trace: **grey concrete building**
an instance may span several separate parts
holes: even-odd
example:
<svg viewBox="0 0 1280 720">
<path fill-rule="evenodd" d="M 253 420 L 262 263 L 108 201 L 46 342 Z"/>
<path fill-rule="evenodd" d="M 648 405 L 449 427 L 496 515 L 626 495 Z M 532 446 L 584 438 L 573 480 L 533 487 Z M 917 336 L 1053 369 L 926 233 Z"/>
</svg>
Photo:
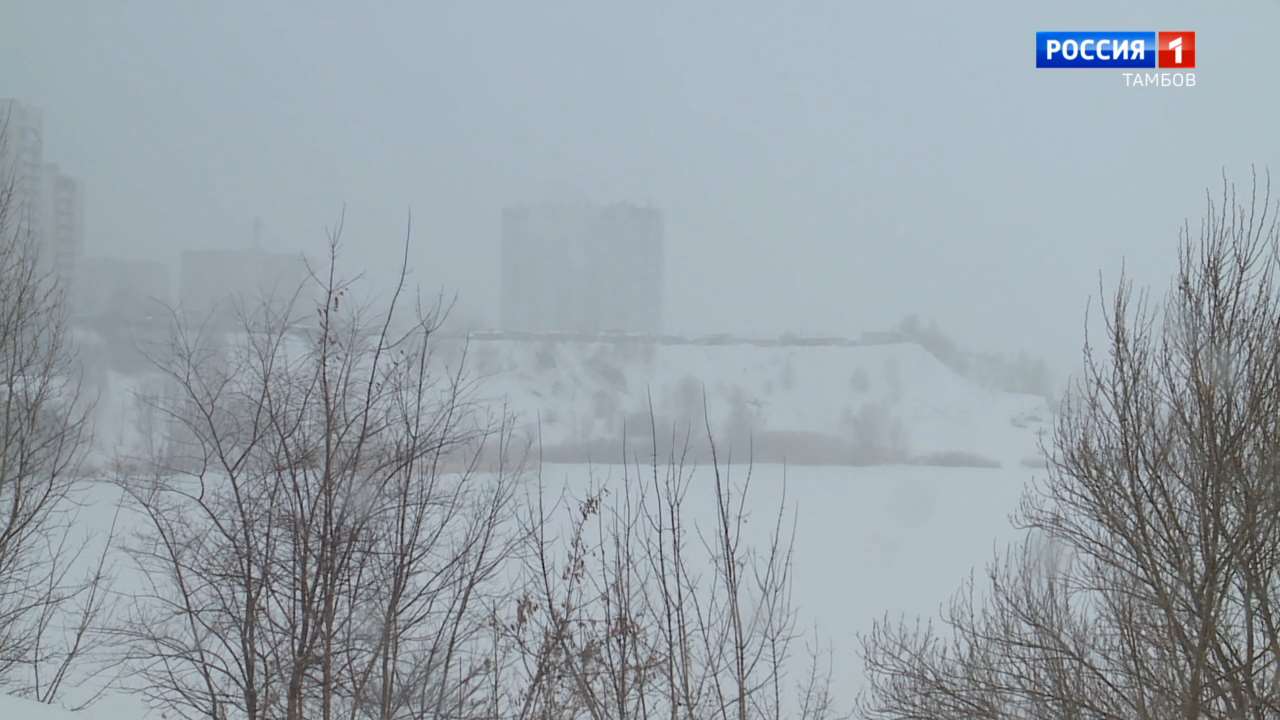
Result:
<svg viewBox="0 0 1280 720">
<path fill-rule="evenodd" d="M 52 163 L 46 162 L 43 117 L 41 109 L 11 99 L 0 99 L 0 181 L 13 183 L 14 201 L 5 220 L 7 232 L 18 231 L 28 236 L 37 247 L 45 269 L 55 271 L 64 283 L 71 284 L 76 275 L 76 263 L 84 248 L 84 203 L 81 183 Z"/>
</svg>

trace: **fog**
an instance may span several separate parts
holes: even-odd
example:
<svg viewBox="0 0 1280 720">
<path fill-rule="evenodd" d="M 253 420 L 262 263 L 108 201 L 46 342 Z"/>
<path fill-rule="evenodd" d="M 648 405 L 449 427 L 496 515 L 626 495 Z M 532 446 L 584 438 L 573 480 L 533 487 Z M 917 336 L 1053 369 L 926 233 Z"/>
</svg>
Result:
<svg viewBox="0 0 1280 720">
<path fill-rule="evenodd" d="M 87 254 L 175 260 L 180 250 L 247 246 L 257 217 L 269 249 L 316 251 L 345 208 L 347 259 L 383 277 L 394 268 L 410 210 L 415 231 L 410 260 L 416 283 L 458 292 L 461 310 L 488 326 L 497 324 L 500 211 L 508 205 L 572 202 L 650 204 L 663 210 L 666 232 L 666 330 L 678 332 L 853 334 L 887 327 L 911 312 L 930 319 L 974 349 L 1033 351 L 1064 373 L 1077 365 L 1087 298 L 1126 261 L 1141 281 L 1164 281 L 1182 220 L 1199 216 L 1206 186 L 1280 159 L 1274 136 L 1276 66 L 1270 32 L 1280 25 L 1280 3 L 1256 0 L 1227 9 L 1199 2 L 984 3 L 980 4 L 811 2 L 800 8 L 750 0 L 712 3 L 384 3 L 376 9 L 339 4 L 10 3 L 0 27 L 0 89 L 44 110 L 46 154 L 83 179 Z M 1111 73 L 1036 71 L 1031 57 L 1034 30 L 1073 27 L 1192 27 L 1201 39 L 1199 85 L 1186 90 L 1127 88 Z"/>
<path fill-rule="evenodd" d="M 1179 268 L 1180 231 L 1198 236 L 1207 194 L 1280 168 L 1280 65 L 1275 50 L 1280 1 L 870 2 L 819 0 L 300 3 L 9 0 L 0 6 L 0 282 L 0 506 L 31 509 L 27 521 L 1 520 L 0 582 L 0 688 L 0 714 L 36 714 L 25 700 L 70 705 L 105 688 L 103 717 L 218 716 L 306 716 L 338 695 L 355 717 L 442 717 L 479 717 L 472 680 L 492 676 L 492 707 L 530 718 L 533 699 L 587 715 L 590 666 L 619 637 L 656 644 L 639 673 L 672 683 L 658 707 L 716 716 L 674 686 L 691 626 L 707 640 L 701 684 L 733 674 L 739 689 L 792 680 L 799 651 L 744 670 L 741 608 L 759 649 L 811 621 L 830 645 L 834 700 L 844 704 L 878 677 L 900 680 L 933 662 L 956 677 L 877 690 L 883 710 L 974 687 L 1025 713 L 1049 695 L 998 688 L 1009 668 L 1041 661 L 1061 707 L 1111 717 L 1242 717 L 1280 708 L 1273 658 L 1253 646 L 1280 647 L 1275 615 L 1276 504 L 1266 461 L 1275 457 L 1280 257 L 1252 251 L 1280 240 L 1280 226 L 1212 226 L 1217 250 Z M 1194 30 L 1195 87 L 1132 87 L 1114 70 L 1036 69 L 1034 34 L 1054 30 Z M 1098 402 L 1062 406 L 1063 390 L 1122 271 L 1159 299 L 1177 271 L 1184 271 L 1178 333 L 1118 333 L 1111 350 L 1128 352 L 1124 381 L 1093 378 Z M 876 617 L 932 613 L 976 569 L 978 604 L 1020 617 L 967 657 L 933 645 L 898 670 L 862 669 L 858 636 L 882 659 L 912 655 L 910 635 L 874 637 Z M 450 326 L 368 321 L 318 267 L 340 227 L 339 269 L 369 306 L 383 310 L 405 262 L 411 292 L 455 301 Z M 313 289 L 298 325 L 240 325 L 232 291 Z M 707 597 L 694 624 L 648 636 L 645 622 L 673 621 L 683 582 Z M 334 681 L 333 654 L 382 659 L 376 713 L 369 670 Z M 1179 657 L 1172 627 L 1197 627 L 1214 649 Z M 1036 536 L 1004 520 L 1041 502 Z M 166 671 L 172 646 L 207 686 Z M 1022 539 L 987 586 L 980 567 Z M 56 298 L 44 281 L 71 288 L 68 325 Z M 431 631 L 452 637 L 441 671 Z M 739 595 L 738 573 L 750 566 L 757 586 Z M 75 627 L 68 650 L 46 639 Z M 970 677 L 962 657 L 993 663 Z"/>
</svg>

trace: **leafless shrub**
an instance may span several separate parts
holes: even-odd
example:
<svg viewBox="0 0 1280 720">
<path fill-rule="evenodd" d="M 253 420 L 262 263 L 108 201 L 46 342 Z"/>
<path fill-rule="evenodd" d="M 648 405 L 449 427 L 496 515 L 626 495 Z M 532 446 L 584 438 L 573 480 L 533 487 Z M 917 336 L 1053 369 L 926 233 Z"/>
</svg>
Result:
<svg viewBox="0 0 1280 720">
<path fill-rule="evenodd" d="M 284 310 L 245 314 L 240 333 L 211 339 L 179 323 L 166 351 L 152 357 L 176 391 L 152 397 L 169 430 L 145 462 L 122 463 L 119 479 L 140 530 L 126 548 L 144 581 L 117 632 L 140 693 L 176 715 L 214 720 L 465 718 L 709 718 L 821 720 L 834 717 L 828 650 L 812 645 L 810 667 L 794 671 L 800 643 L 790 595 L 793 549 L 785 502 L 777 508 L 763 545 L 751 544 L 745 532 L 750 472 L 742 483 L 729 476 L 705 417 L 713 478 L 710 522 L 696 522 L 686 504 L 693 488 L 691 466 L 673 452 L 664 466 L 654 451 L 645 473 L 637 457 L 618 489 L 594 488 L 569 503 L 549 503 L 542 485 L 523 493 L 505 415 L 494 422 L 469 401 L 469 384 L 460 366 L 443 368 L 432 350 L 439 314 L 421 310 L 409 330 L 393 334 L 391 312 L 367 322 L 336 275 L 337 240 L 332 241 L 328 272 L 313 278 L 319 297 L 314 313 L 296 319 L 289 308 L 306 304 L 301 293 Z M 650 448 L 658 448 L 655 416 L 650 409 Z M 484 458 L 497 466 L 481 473 Z"/>
<path fill-rule="evenodd" d="M 489 679 L 489 617 L 506 590 L 499 573 L 513 546 L 508 531 L 515 475 L 507 465 L 508 424 L 472 405 L 462 363 L 441 369 L 432 351 L 444 308 L 419 308 L 407 330 L 392 330 L 403 297 L 404 273 L 387 312 L 369 318 L 337 275 L 338 240 L 334 232 L 328 264 L 277 313 L 266 303 L 258 315 L 243 313 L 241 331 L 217 343 L 179 324 L 167 350 L 152 357 L 178 391 L 155 407 L 170 421 L 166 444 L 135 472 L 122 473 L 119 480 L 142 522 L 128 551 L 145 581 L 118 632 L 141 693 L 153 703 L 185 717 L 266 719 L 472 717 Z M 312 309 L 304 298 L 309 289 L 319 296 Z M 294 308 L 313 310 L 295 318 Z"/>
<path fill-rule="evenodd" d="M 702 485 L 693 483 L 694 470 L 684 453 L 670 455 L 663 464 L 655 454 L 646 469 L 637 457 L 618 485 L 596 485 L 561 504 L 549 507 L 543 487 L 531 501 L 527 522 L 531 541 L 523 593 L 515 602 L 515 610 L 495 625 L 506 653 L 495 660 L 512 673 L 506 689 L 495 687 L 494 708 L 509 707 L 511 718 L 683 718 L 702 720 L 708 718 L 837 718 L 830 690 L 830 668 L 821 649 L 814 646 L 807 673 L 788 673 L 797 640 L 796 615 L 791 604 L 792 538 L 784 500 L 771 518 L 762 544 L 750 544 L 745 532 L 751 471 L 740 482 L 729 477 L 729 465 L 722 465 L 708 423 L 706 435 L 712 458 Z M 699 522 L 691 508 L 691 494 L 705 489 L 713 502 L 710 521 Z"/>
<path fill-rule="evenodd" d="M 1226 182 L 1221 201 L 1210 200 L 1197 242 L 1184 229 L 1177 275 L 1160 313 L 1124 279 L 1106 312 L 1106 347 L 1087 347 L 1084 372 L 1058 416 L 1047 474 L 1029 489 L 1018 517 L 1034 535 L 991 566 L 983 583 L 968 582 L 936 626 L 882 622 L 862 641 L 871 686 L 860 704 L 864 717 L 879 718 L 1275 718 L 1280 712 L 1280 501 L 1275 480 L 1280 454 L 1280 299 L 1277 295 L 1280 231 L 1269 191 L 1255 183 L 1252 195 L 1241 200 Z"/>
<path fill-rule="evenodd" d="M 81 473 L 89 443 L 88 404 L 82 400 L 74 352 L 68 334 L 63 293 L 58 277 L 43 269 L 36 240 L 27 230 L 13 169 L 0 162 L 0 690 L 51 703 L 73 684 L 88 687 L 104 668 L 89 663 L 99 646 L 96 624 L 104 611 L 108 592 L 105 553 L 94 558 L 87 555 L 91 539 L 76 528 Z M 0 161 L 8 156 L 5 147 L 7 118 L 0 117 Z M 78 699 L 84 703 L 95 698 L 92 690 Z"/>
</svg>

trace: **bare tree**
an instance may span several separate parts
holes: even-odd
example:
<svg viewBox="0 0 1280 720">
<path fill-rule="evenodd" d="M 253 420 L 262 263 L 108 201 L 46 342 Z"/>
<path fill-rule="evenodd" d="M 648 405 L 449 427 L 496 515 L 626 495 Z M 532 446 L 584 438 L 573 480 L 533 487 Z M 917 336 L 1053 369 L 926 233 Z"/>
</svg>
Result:
<svg viewBox="0 0 1280 720">
<path fill-rule="evenodd" d="M 637 457 L 616 493 L 596 488 L 571 503 L 548 505 L 542 484 L 527 493 L 505 410 L 493 417 L 474 401 L 465 372 L 466 346 L 439 355 L 440 304 L 416 311 L 407 329 L 396 330 L 396 307 L 403 302 L 404 272 L 386 311 L 370 317 L 337 274 L 338 232 L 332 234 L 327 267 L 286 299 L 240 312 L 240 327 L 230 334 L 175 321 L 173 338 L 153 359 L 171 387 L 152 403 L 168 428 L 146 457 L 121 463 L 119 476 L 138 530 L 126 548 L 144 580 L 117 631 L 139 693 L 178 716 L 213 720 L 618 718 L 825 720 L 836 716 L 818 648 L 807 673 L 791 671 L 798 634 L 791 599 L 792 544 L 785 501 L 775 509 L 763 547 L 746 542 L 748 481 L 731 480 L 706 427 L 712 458 L 709 516 L 698 523 L 686 508 L 693 477 L 684 455 L 643 468 Z"/>
<path fill-rule="evenodd" d="M 506 705 L 508 718 L 620 720 L 646 718 L 743 720 L 792 718 L 814 720 L 837 717 L 829 690 L 830 669 L 819 664 L 821 653 L 815 651 L 808 675 L 791 672 L 797 617 L 791 603 L 793 537 L 785 500 L 765 519 L 768 528 L 760 545 L 746 539 L 751 469 L 740 482 L 729 475 L 732 464 L 721 461 L 709 425 L 706 433 L 712 460 L 700 486 L 693 481 L 698 468 L 687 463 L 689 439 L 671 438 L 672 454 L 661 463 L 655 452 L 647 469 L 637 457 L 618 484 L 594 484 L 585 492 L 548 508 L 545 487 L 529 502 L 527 582 L 513 617 L 498 625 L 514 650 L 508 662 L 498 657 L 495 664 L 512 670 L 505 688 L 517 694 L 503 697 L 501 687 L 494 687 L 494 708 Z M 701 522 L 688 499 L 695 486 L 707 489 Z M 649 424 L 654 448 L 658 447 L 652 411 Z"/>
<path fill-rule="evenodd" d="M 508 521 L 517 472 L 485 462 L 508 457 L 506 417 L 491 418 L 470 401 L 464 348 L 452 358 L 438 358 L 436 336 L 445 307 L 418 305 L 407 330 L 396 327 L 398 305 L 404 304 L 404 269 L 387 311 L 373 316 L 351 299 L 350 284 L 337 276 L 338 236 L 334 232 L 327 266 L 283 303 L 265 303 L 243 317 L 239 331 L 217 340 L 178 324 L 168 350 L 153 357 L 173 389 L 155 408 L 170 420 L 167 441 L 119 480 L 145 522 L 128 549 L 147 582 L 120 631 L 147 698 L 184 717 L 261 719 L 467 717 L 481 703 L 492 609 L 506 590 L 498 572 L 514 544 Z M 309 289 L 319 296 L 312 307 L 305 298 Z"/>
<path fill-rule="evenodd" d="M 82 401 L 60 280 L 40 263 L 38 241 L 31 235 L 17 175 L 7 161 L 7 118 L 0 118 L 0 688 L 48 703 L 58 699 L 69 683 L 84 683 L 99 672 L 85 663 L 99 645 L 95 627 L 107 601 L 106 555 L 89 556 L 90 538 L 75 528 L 82 469 L 88 445 L 88 404 Z M 79 699 L 86 703 L 97 695 L 92 693 Z"/>
<path fill-rule="evenodd" d="M 1280 231 L 1268 184 L 1255 180 L 1252 194 L 1241 199 L 1226 181 L 1220 201 L 1211 198 L 1197 239 L 1184 227 L 1177 275 L 1160 309 L 1123 279 L 1106 312 L 1106 343 L 1101 354 L 1087 345 L 1083 375 L 1069 394 L 1055 428 L 1047 477 L 1030 486 L 1017 518 L 1033 533 L 989 569 L 985 583 L 969 582 L 943 615 L 941 626 L 880 622 L 862 643 L 871 685 L 860 705 L 866 718 L 1273 718 L 1280 715 L 1280 498 L 1276 483 L 1280 452 L 1280 297 L 1277 293 Z"/>
</svg>

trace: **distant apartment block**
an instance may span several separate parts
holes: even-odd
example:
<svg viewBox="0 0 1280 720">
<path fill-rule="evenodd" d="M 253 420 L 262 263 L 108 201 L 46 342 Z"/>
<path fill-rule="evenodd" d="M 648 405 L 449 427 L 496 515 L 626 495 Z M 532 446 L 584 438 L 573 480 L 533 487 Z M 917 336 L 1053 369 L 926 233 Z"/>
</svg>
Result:
<svg viewBox="0 0 1280 720">
<path fill-rule="evenodd" d="M 266 301 L 274 310 L 281 311 L 308 280 L 308 272 L 304 257 L 300 254 L 266 252 L 261 250 L 213 250 L 184 252 L 181 257 L 179 279 L 180 306 L 187 317 L 197 321 L 208 320 L 221 327 L 236 326 L 240 310 L 256 311 Z"/>
<path fill-rule="evenodd" d="M 0 168 L 3 172 L 2 181 L 6 183 L 13 181 L 14 201 L 5 218 L 8 232 L 18 229 L 29 233 L 35 238 L 41 237 L 40 189 L 44 165 L 43 154 L 43 116 L 39 109 L 11 99 L 0 99 Z"/>
<path fill-rule="evenodd" d="M 664 286 L 663 220 L 659 210 L 627 204 L 604 206 L 550 206 L 507 208 L 502 217 L 501 274 L 501 329 L 516 332 L 624 332 L 654 334 L 661 333 Z"/>
<path fill-rule="evenodd" d="M 45 161 L 43 114 L 39 109 L 11 99 L 0 99 L 0 181 L 13 182 L 14 202 L 5 219 L 7 232 L 19 231 L 27 235 L 38 248 L 45 269 L 56 271 L 65 283 L 70 283 L 76 274 L 76 262 L 83 252 L 84 242 L 83 192 L 79 181 L 59 169 L 57 165 Z"/>
<path fill-rule="evenodd" d="M 76 265 L 84 250 L 83 199 L 80 184 L 75 178 L 61 172 L 55 164 L 46 164 L 42 167 L 40 197 L 41 255 L 49 266 L 63 278 L 69 281 L 76 276 Z"/>
</svg>

